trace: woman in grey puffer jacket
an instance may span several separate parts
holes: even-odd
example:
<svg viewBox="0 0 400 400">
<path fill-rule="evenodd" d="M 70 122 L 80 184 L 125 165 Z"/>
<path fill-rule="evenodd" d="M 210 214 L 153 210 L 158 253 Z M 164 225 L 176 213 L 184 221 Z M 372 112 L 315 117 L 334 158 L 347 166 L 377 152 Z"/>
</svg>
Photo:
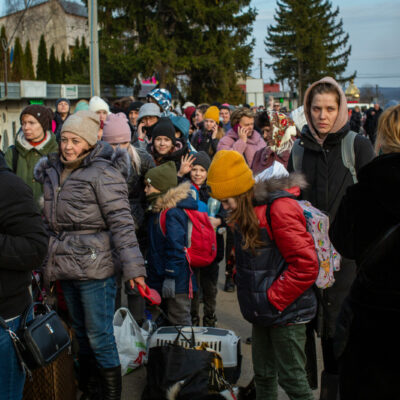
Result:
<svg viewBox="0 0 400 400">
<path fill-rule="evenodd" d="M 116 289 L 115 269 L 112 253 L 117 252 L 125 281 L 133 279 L 135 283 L 145 287 L 144 281 L 145 271 L 144 262 L 138 246 L 128 198 L 126 178 L 120 171 L 127 173 L 129 166 L 129 158 L 126 152 L 121 150 L 114 153 L 112 148 L 106 143 L 97 141 L 97 135 L 100 125 L 99 117 L 89 111 L 80 111 L 69 118 L 64 124 L 61 131 L 60 154 L 52 154 L 40 160 L 35 169 L 35 178 L 44 184 L 44 214 L 51 236 L 49 246 L 48 260 L 43 270 L 45 282 L 60 280 L 79 346 L 80 379 L 80 387 L 84 394 L 83 399 L 120 399 L 121 391 L 121 374 L 120 363 L 113 333 L 113 318 Z M 101 385 L 96 380 L 94 373 L 98 365 Z M 101 394 L 97 391 L 100 386 Z"/>
</svg>

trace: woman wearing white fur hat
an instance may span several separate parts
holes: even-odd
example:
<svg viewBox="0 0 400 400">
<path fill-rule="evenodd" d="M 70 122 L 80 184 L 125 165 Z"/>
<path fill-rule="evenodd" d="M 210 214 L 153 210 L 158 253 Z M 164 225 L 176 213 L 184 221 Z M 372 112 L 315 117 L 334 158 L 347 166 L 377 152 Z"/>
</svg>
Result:
<svg viewBox="0 0 400 400">
<path fill-rule="evenodd" d="M 110 113 L 109 105 L 101 98 L 98 96 L 94 96 L 90 99 L 89 104 L 89 110 L 96 113 L 99 116 L 100 120 L 100 129 L 98 135 L 98 140 L 102 140 L 101 139 L 103 135 L 103 131 L 104 123 Z"/>
</svg>

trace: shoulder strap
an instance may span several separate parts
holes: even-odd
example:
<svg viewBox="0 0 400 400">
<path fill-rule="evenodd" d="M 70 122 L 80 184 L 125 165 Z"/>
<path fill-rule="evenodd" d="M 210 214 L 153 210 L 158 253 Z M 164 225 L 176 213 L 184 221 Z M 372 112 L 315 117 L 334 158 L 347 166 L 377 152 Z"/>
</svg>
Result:
<svg viewBox="0 0 400 400">
<path fill-rule="evenodd" d="M 187 230 L 188 235 L 187 244 L 187 248 L 190 248 L 191 246 L 191 241 L 193 230 L 193 216 L 191 212 L 193 210 L 185 209 L 184 210 L 184 211 L 188 217 L 188 232 Z"/>
<path fill-rule="evenodd" d="M 164 209 L 166 210 L 161 211 L 159 217 L 159 222 L 161 231 L 164 236 L 166 236 L 166 215 L 169 209 Z"/>
<path fill-rule="evenodd" d="M 12 168 L 14 172 L 15 174 L 17 170 L 17 168 L 19 154 L 15 145 L 13 145 L 11 146 L 12 152 Z"/>
<path fill-rule="evenodd" d="M 304 147 L 300 145 L 300 139 L 296 139 L 293 146 L 291 153 L 292 159 L 293 168 L 295 172 L 300 172 L 302 169 L 302 164 L 304 152 Z"/>
<path fill-rule="evenodd" d="M 349 169 L 353 179 L 354 184 L 358 182 L 357 177 L 355 166 L 355 160 L 354 141 L 357 133 L 353 131 L 349 131 L 346 136 L 342 139 L 341 144 L 341 154 L 343 163 L 346 168 Z"/>
</svg>

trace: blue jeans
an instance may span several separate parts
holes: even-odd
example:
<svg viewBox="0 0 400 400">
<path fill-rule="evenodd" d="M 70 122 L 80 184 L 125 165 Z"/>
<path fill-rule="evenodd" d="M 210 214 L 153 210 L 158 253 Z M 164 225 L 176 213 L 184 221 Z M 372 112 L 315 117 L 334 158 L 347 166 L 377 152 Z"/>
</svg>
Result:
<svg viewBox="0 0 400 400">
<path fill-rule="evenodd" d="M 25 374 L 22 369 L 19 362 L 11 339 L 8 332 L 7 332 L 2 328 L 0 328 L 0 400 L 18 400 L 22 399 L 23 391 L 25 380 Z M 13 332 L 16 332 L 20 327 L 21 317 L 19 317 L 7 323 Z M 32 318 L 28 318 L 29 321 Z"/>
<path fill-rule="evenodd" d="M 111 277 L 106 279 L 98 280 L 76 281 L 78 280 L 61 281 L 61 285 L 72 321 L 72 325 L 74 329 L 79 346 L 79 356 L 94 356 L 98 364 L 102 368 L 112 368 L 120 365 L 120 363 L 113 330 L 113 319 L 117 286 L 115 277 Z"/>
</svg>

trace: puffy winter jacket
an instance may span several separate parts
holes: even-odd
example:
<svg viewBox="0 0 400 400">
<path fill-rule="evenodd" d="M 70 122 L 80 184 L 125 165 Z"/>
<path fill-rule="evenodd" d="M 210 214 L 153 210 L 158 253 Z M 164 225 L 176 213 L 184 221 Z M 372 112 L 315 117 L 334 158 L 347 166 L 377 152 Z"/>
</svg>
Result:
<svg viewBox="0 0 400 400">
<path fill-rule="evenodd" d="M 176 187 L 171 189 L 166 193 L 159 197 L 151 209 L 151 214 L 148 221 L 148 228 L 149 246 L 146 258 L 147 266 L 147 282 L 149 286 L 161 292 L 162 286 L 164 279 L 169 278 L 175 279 L 175 290 L 176 294 L 189 293 L 191 289 L 189 283 L 191 278 L 193 290 L 196 290 L 195 283 L 195 277 L 190 269 L 186 256 L 185 249 L 188 243 L 188 216 L 183 209 L 197 209 L 197 203 L 191 194 L 190 182 L 185 182 Z M 167 209 L 166 220 L 166 236 L 162 233 L 160 225 L 160 212 Z"/>
<path fill-rule="evenodd" d="M 13 318 L 21 314 L 32 301 L 28 286 L 32 283 L 31 270 L 40 266 L 46 254 L 48 239 L 44 225 L 33 199 L 32 190 L 6 166 L 4 156 L 0 152 L 0 183 L 1 187 L 0 194 L 0 315 L 5 319 Z"/>
<path fill-rule="evenodd" d="M 265 326 L 284 325 L 291 323 L 301 323 L 309 321 L 315 316 L 317 308 L 317 300 L 312 286 L 318 274 L 319 266 L 312 236 L 307 232 L 305 218 L 301 208 L 295 199 L 289 198 L 278 198 L 269 206 L 267 205 L 278 191 L 285 191 L 292 195 L 298 196 L 303 179 L 296 174 L 292 174 L 287 178 L 263 182 L 255 186 L 256 214 L 258 216 L 261 230 L 260 235 L 265 244 L 262 248 L 256 249 L 255 254 L 242 248 L 242 237 L 239 231 L 235 229 L 235 246 L 236 250 L 238 299 L 242 314 L 250 322 Z M 266 215 L 268 206 L 270 208 L 271 226 L 269 226 Z"/>
<path fill-rule="evenodd" d="M 233 150 L 237 151 L 244 156 L 248 165 L 250 166 L 252 165 L 254 156 L 257 151 L 265 147 L 266 147 L 266 143 L 258 132 L 254 130 L 252 136 L 247 139 L 247 142 L 245 142 L 239 138 L 238 133 L 234 129 L 230 129 L 226 134 L 219 142 L 218 145 L 217 150 Z"/>
<path fill-rule="evenodd" d="M 123 270 L 125 280 L 145 275 L 144 261 L 138 247 L 134 225 L 129 204 L 126 177 L 129 166 L 129 156 L 125 150 L 118 149 L 115 153 L 111 146 L 104 142 L 98 142 L 92 151 L 60 186 L 60 176 L 63 167 L 57 154 L 53 154 L 41 159 L 35 169 L 35 178 L 44 185 L 44 214 L 51 234 L 48 261 L 44 269 L 45 281 L 50 281 L 66 279 L 71 280 L 103 279 L 116 274 L 111 252 L 117 251 Z"/>
</svg>

